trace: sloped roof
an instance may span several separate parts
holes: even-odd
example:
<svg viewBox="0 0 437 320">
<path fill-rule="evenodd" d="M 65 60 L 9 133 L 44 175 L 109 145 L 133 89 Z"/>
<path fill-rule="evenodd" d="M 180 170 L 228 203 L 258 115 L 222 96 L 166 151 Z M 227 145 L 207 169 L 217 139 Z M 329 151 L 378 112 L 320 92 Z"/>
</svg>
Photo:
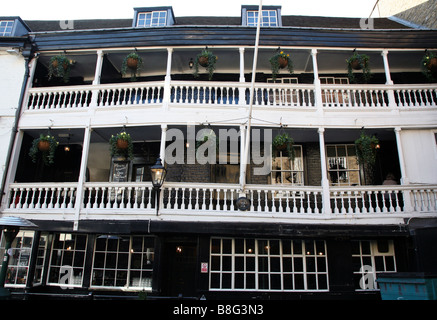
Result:
<svg viewBox="0 0 437 320">
<path fill-rule="evenodd" d="M 300 27 L 346 29 L 361 29 L 360 18 L 345 18 L 331 17 L 309 16 L 282 16 L 282 23 L 283 27 Z M 193 17 L 177 17 L 174 26 L 241 26 L 241 17 L 211 17 L 197 16 Z M 74 30 L 88 30 L 99 29 L 122 28 L 127 28 L 132 27 L 132 19 L 91 19 L 87 20 L 72 20 Z M 26 20 L 25 22 L 33 32 L 56 31 L 62 31 L 66 29 L 62 27 L 61 20 Z M 386 18 L 375 18 L 373 20 L 375 29 L 411 29 L 411 28 Z"/>
</svg>

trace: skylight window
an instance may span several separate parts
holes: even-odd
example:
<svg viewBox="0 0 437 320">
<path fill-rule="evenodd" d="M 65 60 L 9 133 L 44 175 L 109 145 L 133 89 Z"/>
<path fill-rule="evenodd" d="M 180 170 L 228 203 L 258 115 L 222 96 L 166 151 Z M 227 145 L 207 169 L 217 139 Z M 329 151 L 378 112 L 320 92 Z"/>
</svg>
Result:
<svg viewBox="0 0 437 320">
<path fill-rule="evenodd" d="M 159 27 L 166 26 L 167 22 L 167 11 L 153 11 L 151 12 L 139 12 L 138 15 L 137 23 L 137 27 Z"/>
<path fill-rule="evenodd" d="M 6 21 L 2 20 L 1 22 L 0 20 L 0 36 L 11 36 L 12 34 L 13 27 L 14 23 L 14 21 Z"/>
<path fill-rule="evenodd" d="M 268 26 L 278 26 L 279 24 L 278 25 L 277 11 L 275 10 L 262 10 L 262 15 L 261 26 L 265 27 Z M 257 26 L 258 22 L 258 11 L 247 11 L 247 26 Z"/>
</svg>

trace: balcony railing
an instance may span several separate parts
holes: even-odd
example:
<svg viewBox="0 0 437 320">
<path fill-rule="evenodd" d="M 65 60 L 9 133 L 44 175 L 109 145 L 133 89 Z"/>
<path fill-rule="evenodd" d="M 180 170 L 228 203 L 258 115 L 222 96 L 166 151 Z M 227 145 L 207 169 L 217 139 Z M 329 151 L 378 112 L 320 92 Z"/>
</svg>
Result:
<svg viewBox="0 0 437 320">
<path fill-rule="evenodd" d="M 250 206 L 247 211 L 239 211 L 235 203 L 239 196 L 239 185 L 224 184 L 186 183 L 166 182 L 161 191 L 159 214 L 163 216 L 169 215 L 181 217 L 195 215 L 205 217 L 224 216 L 231 217 L 243 215 L 247 217 L 296 219 L 302 216 L 327 219 L 341 216 L 354 217 L 398 216 L 409 217 L 414 214 L 437 214 L 437 185 L 372 186 L 330 187 L 330 211 L 326 212 L 323 200 L 323 188 L 316 186 L 305 186 L 295 187 L 268 185 L 247 185 L 246 197 L 250 200 Z M 156 214 L 156 206 L 155 193 L 150 183 L 115 183 L 87 182 L 81 187 L 73 183 L 14 183 L 10 185 L 5 212 L 27 215 L 30 219 L 36 214 L 61 216 L 78 214 L 82 217 L 96 216 L 113 219 L 125 216 L 145 217 Z"/>
<path fill-rule="evenodd" d="M 27 110 L 36 110 L 80 109 L 92 107 L 105 108 L 121 106 L 154 105 L 165 102 L 176 105 L 202 105 L 235 106 L 248 105 L 250 101 L 250 84 L 237 82 L 201 82 L 171 81 L 168 87 L 163 82 L 148 82 L 132 83 L 39 88 L 31 88 L 28 93 Z M 437 107 L 437 89 L 435 85 L 322 85 L 320 91 L 321 103 L 319 107 L 330 109 L 335 108 L 351 109 L 366 108 L 380 109 L 395 108 L 403 109 L 410 108 L 423 108 Z M 316 109 L 317 87 L 311 84 L 284 84 L 256 83 L 254 88 L 253 103 L 254 107 L 296 107 L 308 109 Z"/>
</svg>

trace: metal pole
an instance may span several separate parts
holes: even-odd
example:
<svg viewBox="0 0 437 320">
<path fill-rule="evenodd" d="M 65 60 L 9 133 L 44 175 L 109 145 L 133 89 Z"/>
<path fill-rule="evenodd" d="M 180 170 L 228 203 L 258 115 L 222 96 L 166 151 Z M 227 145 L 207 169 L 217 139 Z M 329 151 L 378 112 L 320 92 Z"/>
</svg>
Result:
<svg viewBox="0 0 437 320">
<path fill-rule="evenodd" d="M 259 42 L 260 29 L 262 16 L 262 0 L 260 0 L 258 11 L 258 20 L 256 34 L 253 63 L 251 84 L 250 91 L 250 97 L 248 117 L 248 123 L 246 133 L 244 153 L 242 158 L 243 166 L 243 171 L 241 175 L 240 185 L 241 193 L 244 193 L 246 182 L 246 176 L 249 154 L 250 137 L 252 117 L 253 101 L 254 86 L 255 82 L 257 62 Z"/>
</svg>

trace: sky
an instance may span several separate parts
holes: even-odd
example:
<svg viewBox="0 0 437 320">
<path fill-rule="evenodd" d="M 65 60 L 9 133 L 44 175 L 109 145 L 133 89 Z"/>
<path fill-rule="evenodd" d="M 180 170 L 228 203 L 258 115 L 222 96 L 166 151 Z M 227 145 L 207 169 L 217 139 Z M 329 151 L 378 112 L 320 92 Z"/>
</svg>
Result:
<svg viewBox="0 0 437 320">
<path fill-rule="evenodd" d="M 65 20 L 88 19 L 106 19 L 133 18 L 133 7 L 172 6 L 176 17 L 189 16 L 240 16 L 241 5 L 259 5 L 259 0 L 219 0 L 215 1 L 183 0 L 128 0 L 114 1 L 80 0 L 69 1 L 49 0 L 17 0 L 9 1 L 3 0 L 0 9 L 0 16 L 19 16 L 24 20 Z M 375 0 L 262 0 L 263 5 L 282 5 L 282 15 L 336 16 L 341 17 L 368 17 L 377 1 Z"/>
</svg>

